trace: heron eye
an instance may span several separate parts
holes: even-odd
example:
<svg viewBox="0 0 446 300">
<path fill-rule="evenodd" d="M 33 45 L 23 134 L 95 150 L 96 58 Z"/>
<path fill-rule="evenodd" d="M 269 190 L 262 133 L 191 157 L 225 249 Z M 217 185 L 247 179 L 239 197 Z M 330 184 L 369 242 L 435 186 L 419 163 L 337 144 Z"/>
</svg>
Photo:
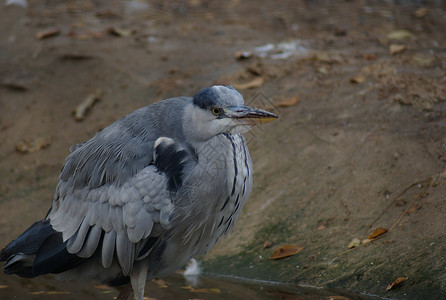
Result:
<svg viewBox="0 0 446 300">
<path fill-rule="evenodd" d="M 222 109 L 217 107 L 215 107 L 211 109 L 211 111 L 214 115 L 218 116 L 221 115 L 222 111 Z"/>
</svg>

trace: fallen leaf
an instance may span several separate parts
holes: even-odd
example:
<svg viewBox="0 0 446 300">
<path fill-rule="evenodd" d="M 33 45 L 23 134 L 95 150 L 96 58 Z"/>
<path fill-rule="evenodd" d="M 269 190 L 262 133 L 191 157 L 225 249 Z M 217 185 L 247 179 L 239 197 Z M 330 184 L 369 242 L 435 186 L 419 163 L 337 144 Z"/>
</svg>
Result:
<svg viewBox="0 0 446 300">
<path fill-rule="evenodd" d="M 235 53 L 235 59 L 238 60 L 242 60 L 250 58 L 253 56 L 253 53 L 249 51 L 245 51 L 241 50 Z"/>
<path fill-rule="evenodd" d="M 7 288 L 8 288 L 8 285 L 0 285 L 0 289 Z"/>
<path fill-rule="evenodd" d="M 395 205 L 398 207 L 404 206 L 407 202 L 405 198 L 397 198 L 395 201 Z"/>
<path fill-rule="evenodd" d="M 401 40 L 412 37 L 413 35 L 410 31 L 403 29 L 399 30 L 395 30 L 391 32 L 387 35 L 387 38 L 397 40 Z"/>
<path fill-rule="evenodd" d="M 407 280 L 409 278 L 407 277 L 400 277 L 398 278 L 392 283 L 387 286 L 386 290 L 388 291 L 394 288 L 399 285 L 403 282 Z"/>
<path fill-rule="evenodd" d="M 417 18 L 421 18 L 427 15 L 429 11 L 427 8 L 423 7 L 421 8 L 420 8 L 415 11 L 415 15 Z"/>
<path fill-rule="evenodd" d="M 374 240 L 371 239 L 365 239 L 361 241 L 363 245 L 365 245 L 371 242 L 372 241 Z"/>
<path fill-rule="evenodd" d="M 285 245 L 274 251 L 274 252 L 270 258 L 272 260 L 284 258 L 294 255 L 298 253 L 304 249 L 305 248 L 301 246 L 289 245 Z"/>
<path fill-rule="evenodd" d="M 363 58 L 369 60 L 373 60 L 377 59 L 377 56 L 373 54 L 363 54 Z"/>
<path fill-rule="evenodd" d="M 318 73 L 324 74 L 328 74 L 329 72 L 327 68 L 323 66 L 321 68 L 320 66 L 317 70 Z"/>
<path fill-rule="evenodd" d="M 328 295 L 327 300 L 350 300 L 350 298 L 343 296 L 329 296 Z"/>
<path fill-rule="evenodd" d="M 47 294 L 50 295 L 58 295 L 67 294 L 71 294 L 71 292 L 57 291 L 48 291 Z"/>
<path fill-rule="evenodd" d="M 267 240 L 266 240 L 263 245 L 263 248 L 266 249 L 271 248 L 273 244 L 272 243 L 271 241 Z"/>
<path fill-rule="evenodd" d="M 167 288 L 168 286 L 167 282 L 161 279 L 153 279 L 152 281 L 159 285 L 160 288 Z"/>
<path fill-rule="evenodd" d="M 29 90 L 29 88 L 27 85 L 17 81 L 8 80 L 4 80 L 0 79 L 0 85 L 6 88 L 8 88 L 15 91 L 19 91 L 23 92 Z"/>
<path fill-rule="evenodd" d="M 317 52 L 317 53 L 313 55 L 312 59 L 320 62 L 332 64 L 333 63 L 338 63 L 343 61 L 342 57 L 339 53 L 329 52 Z"/>
<path fill-rule="evenodd" d="M 46 293 L 43 291 L 37 291 L 35 292 L 28 292 L 28 294 L 33 295 L 38 295 Z"/>
<path fill-rule="evenodd" d="M 94 285 L 94 287 L 98 289 L 102 289 L 107 290 L 112 288 L 106 285 Z"/>
<path fill-rule="evenodd" d="M 380 227 L 378 228 L 376 228 L 373 232 L 373 233 L 369 235 L 368 239 L 373 239 L 377 237 L 382 235 L 387 232 L 387 229 Z"/>
<path fill-rule="evenodd" d="M 27 140 L 24 140 L 16 144 L 15 148 L 17 152 L 24 153 L 32 153 L 46 148 L 51 145 L 52 139 L 52 135 L 48 136 L 35 138 L 35 139 L 31 141 Z"/>
<path fill-rule="evenodd" d="M 428 57 L 420 55 L 414 55 L 416 56 L 412 57 L 413 62 L 414 62 L 421 67 L 429 67 L 433 65 L 434 60 L 432 57 Z"/>
<path fill-rule="evenodd" d="M 326 228 L 326 224 L 322 224 L 318 226 L 317 229 L 318 230 L 324 230 Z"/>
<path fill-rule="evenodd" d="M 357 247 L 361 245 L 361 240 L 357 239 L 359 238 L 355 238 L 348 244 L 347 248 L 348 247 L 349 249 Z"/>
<path fill-rule="evenodd" d="M 362 75 L 359 74 L 355 76 L 351 78 L 350 77 L 350 82 L 353 83 L 361 83 L 365 81 L 366 77 Z"/>
<path fill-rule="evenodd" d="M 252 88 L 259 87 L 264 84 L 265 80 L 261 77 L 258 77 L 249 82 L 237 84 L 238 83 L 233 83 L 232 86 L 237 89 L 248 89 Z"/>
<path fill-rule="evenodd" d="M 108 30 L 109 33 L 116 36 L 123 37 L 127 37 L 132 35 L 135 31 L 133 30 L 127 30 L 115 27 L 110 27 Z"/>
<path fill-rule="evenodd" d="M 60 32 L 60 30 L 58 29 L 48 29 L 50 30 L 41 31 L 36 34 L 36 38 L 40 40 L 43 39 L 55 36 L 59 34 Z"/>
<path fill-rule="evenodd" d="M 399 44 L 391 44 L 389 47 L 390 54 L 392 55 L 403 52 L 404 51 L 407 49 L 406 46 Z"/>
<path fill-rule="evenodd" d="M 297 104 L 299 100 L 299 97 L 297 96 L 291 99 L 284 100 L 276 104 L 280 107 L 286 107 L 293 106 Z"/>
<path fill-rule="evenodd" d="M 407 210 L 407 213 L 413 213 L 418 210 L 421 209 L 422 206 L 418 204 L 416 204 L 412 206 Z"/>
<path fill-rule="evenodd" d="M 73 114 L 76 121 L 82 121 L 85 117 L 89 111 L 94 105 L 95 103 L 99 101 L 101 96 L 102 96 L 102 90 L 98 90 L 93 93 L 87 96 L 84 101 L 83 101 L 73 110 Z"/>
</svg>

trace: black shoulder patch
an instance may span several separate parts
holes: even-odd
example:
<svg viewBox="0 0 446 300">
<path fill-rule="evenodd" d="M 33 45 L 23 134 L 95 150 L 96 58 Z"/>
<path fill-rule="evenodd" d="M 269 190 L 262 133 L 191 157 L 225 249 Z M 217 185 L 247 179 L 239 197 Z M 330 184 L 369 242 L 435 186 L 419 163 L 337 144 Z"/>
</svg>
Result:
<svg viewBox="0 0 446 300">
<path fill-rule="evenodd" d="M 196 93 L 193 97 L 193 104 L 199 107 L 204 109 L 214 107 L 216 103 L 216 101 L 217 93 L 211 88 L 213 87 L 207 87 L 203 89 L 202 89 Z"/>
<path fill-rule="evenodd" d="M 160 144 L 155 147 L 155 159 L 154 164 L 158 169 L 158 170 L 166 175 L 168 179 L 168 185 L 167 187 L 169 191 L 174 193 L 178 191 L 182 184 L 182 179 L 184 168 L 188 161 L 194 157 L 189 154 L 187 150 L 181 148 L 175 143 L 170 143 L 164 139 Z"/>
</svg>

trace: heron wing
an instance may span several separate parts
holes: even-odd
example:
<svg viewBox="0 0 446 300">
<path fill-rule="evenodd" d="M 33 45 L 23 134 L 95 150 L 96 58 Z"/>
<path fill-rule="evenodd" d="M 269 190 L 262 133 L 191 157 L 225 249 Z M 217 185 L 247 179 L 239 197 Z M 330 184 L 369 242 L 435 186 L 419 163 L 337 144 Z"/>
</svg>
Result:
<svg viewBox="0 0 446 300">
<path fill-rule="evenodd" d="M 125 274 L 129 273 L 135 260 L 141 255 L 140 251 L 150 238 L 160 234 L 160 229 L 169 227 L 168 218 L 160 219 L 160 215 L 169 216 L 173 208 L 166 188 L 167 180 L 165 175 L 157 171 L 156 165 L 149 165 L 121 186 L 106 184 L 100 187 L 91 189 L 87 186 L 80 189 L 73 189 L 69 182 L 60 181 L 57 187 L 52 209 L 48 216 L 54 229 L 63 233 L 63 241 L 67 241 L 68 252 L 85 258 L 93 255 L 97 250 L 101 249 L 101 259 L 104 267 L 110 267 L 115 253 Z M 145 249 L 146 252 L 151 249 Z"/>
<path fill-rule="evenodd" d="M 54 229 L 62 233 L 63 241 L 67 241 L 67 248 L 68 252 L 85 258 L 90 257 L 100 249 L 102 265 L 106 267 L 111 266 L 115 253 L 124 274 L 129 274 L 135 260 L 140 259 L 148 255 L 155 244 L 156 238 L 169 228 L 174 207 L 172 200 L 181 184 L 185 167 L 195 162 L 195 157 L 169 137 L 161 137 L 150 148 L 155 149 L 147 154 L 152 160 L 148 165 L 120 185 L 110 181 L 97 187 L 86 185 L 79 187 L 76 183 L 76 175 L 83 170 L 73 172 L 71 177 L 65 179 L 62 175 L 57 186 L 52 208 L 48 216 Z M 83 153 L 82 148 L 88 146 L 89 141 L 75 149 L 72 155 L 79 155 Z M 93 175 L 104 161 L 94 161 L 96 168 L 92 169 Z M 87 164 L 90 156 L 86 155 Z"/>
</svg>

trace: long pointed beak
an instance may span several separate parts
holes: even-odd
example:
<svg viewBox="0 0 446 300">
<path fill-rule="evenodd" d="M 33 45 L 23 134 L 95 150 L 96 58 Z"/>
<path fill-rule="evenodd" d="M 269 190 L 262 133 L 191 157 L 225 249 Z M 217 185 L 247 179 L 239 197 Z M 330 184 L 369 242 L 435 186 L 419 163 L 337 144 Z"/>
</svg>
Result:
<svg viewBox="0 0 446 300">
<path fill-rule="evenodd" d="M 262 124 L 274 121 L 279 117 L 276 114 L 260 109 L 247 106 L 232 106 L 224 109 L 224 113 L 223 117 L 226 117 L 236 119 L 242 123 L 254 125 L 257 123 L 261 123 Z"/>
</svg>

